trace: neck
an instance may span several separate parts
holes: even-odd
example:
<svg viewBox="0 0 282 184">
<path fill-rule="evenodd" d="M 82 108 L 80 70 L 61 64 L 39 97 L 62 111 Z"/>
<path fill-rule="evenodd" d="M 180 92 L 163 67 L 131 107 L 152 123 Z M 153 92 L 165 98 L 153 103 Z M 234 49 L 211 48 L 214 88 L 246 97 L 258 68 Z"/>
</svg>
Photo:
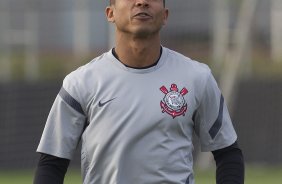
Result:
<svg viewBox="0 0 282 184">
<path fill-rule="evenodd" d="M 120 61 L 124 64 L 128 66 L 138 68 L 142 68 L 153 65 L 159 58 L 160 54 L 160 40 L 159 35 L 153 37 L 147 38 L 126 38 L 121 35 L 117 35 L 116 46 L 115 50 L 117 55 L 118 55 Z"/>
</svg>

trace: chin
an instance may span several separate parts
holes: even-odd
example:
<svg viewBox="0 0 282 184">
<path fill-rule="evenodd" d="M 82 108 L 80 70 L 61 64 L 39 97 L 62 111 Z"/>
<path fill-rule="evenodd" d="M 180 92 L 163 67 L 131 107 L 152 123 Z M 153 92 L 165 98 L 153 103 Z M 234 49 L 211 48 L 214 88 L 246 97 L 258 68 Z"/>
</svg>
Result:
<svg viewBox="0 0 282 184">
<path fill-rule="evenodd" d="M 134 35 L 138 38 L 147 38 L 155 35 L 159 33 L 160 29 L 152 29 L 154 30 L 150 29 L 138 29 L 140 30 L 136 30 L 134 33 Z"/>
</svg>

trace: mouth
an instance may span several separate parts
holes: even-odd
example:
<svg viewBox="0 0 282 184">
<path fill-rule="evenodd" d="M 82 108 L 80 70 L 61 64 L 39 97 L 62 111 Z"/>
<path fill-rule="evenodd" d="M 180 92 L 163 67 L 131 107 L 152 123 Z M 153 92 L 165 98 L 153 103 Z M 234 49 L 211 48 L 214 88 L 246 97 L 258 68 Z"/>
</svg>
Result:
<svg viewBox="0 0 282 184">
<path fill-rule="evenodd" d="M 132 17 L 137 18 L 145 19 L 144 18 L 146 19 L 151 18 L 153 17 L 149 14 L 145 12 L 141 12 L 136 14 Z"/>
</svg>

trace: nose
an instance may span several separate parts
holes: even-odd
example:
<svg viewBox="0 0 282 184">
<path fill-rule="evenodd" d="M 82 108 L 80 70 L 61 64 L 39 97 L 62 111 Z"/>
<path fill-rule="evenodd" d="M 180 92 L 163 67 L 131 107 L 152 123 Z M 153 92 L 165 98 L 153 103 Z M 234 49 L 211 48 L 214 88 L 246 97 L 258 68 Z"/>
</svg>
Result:
<svg viewBox="0 0 282 184">
<path fill-rule="evenodd" d="M 145 8 L 149 7 L 148 0 L 136 0 L 136 6 L 139 7 L 145 7 Z"/>
</svg>

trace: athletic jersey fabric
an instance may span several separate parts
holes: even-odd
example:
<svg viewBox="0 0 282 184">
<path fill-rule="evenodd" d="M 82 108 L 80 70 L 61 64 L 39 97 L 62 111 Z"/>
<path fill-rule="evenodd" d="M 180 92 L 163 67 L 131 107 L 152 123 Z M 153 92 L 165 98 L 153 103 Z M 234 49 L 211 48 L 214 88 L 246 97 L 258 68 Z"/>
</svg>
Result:
<svg viewBox="0 0 282 184">
<path fill-rule="evenodd" d="M 82 143 L 81 158 L 81 165 L 84 184 L 194 184 L 192 150 L 193 152 L 192 137 L 194 130 L 199 137 L 202 151 L 212 151 L 226 147 L 234 143 L 237 137 L 222 95 L 208 66 L 192 60 L 178 53 L 164 47 L 158 63 L 154 66 L 144 69 L 136 69 L 127 67 L 114 57 L 111 50 L 67 75 L 51 109 L 37 151 L 63 158 L 71 159 L 80 139 Z"/>
</svg>

